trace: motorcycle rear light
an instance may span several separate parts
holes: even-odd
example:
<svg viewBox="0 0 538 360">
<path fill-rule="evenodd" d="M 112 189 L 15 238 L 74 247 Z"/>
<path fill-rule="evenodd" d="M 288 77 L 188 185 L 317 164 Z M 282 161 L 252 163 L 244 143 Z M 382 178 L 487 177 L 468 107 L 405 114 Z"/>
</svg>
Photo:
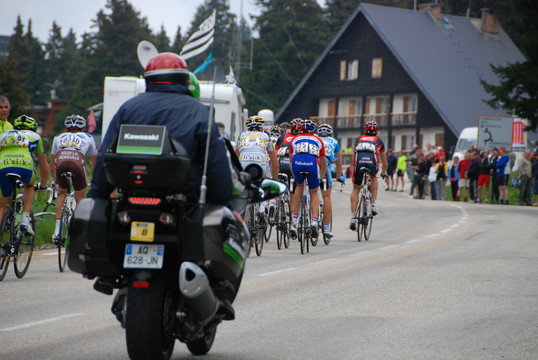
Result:
<svg viewBox="0 0 538 360">
<path fill-rule="evenodd" d="M 118 219 L 122 225 L 128 225 L 131 221 L 130 217 L 127 211 L 121 211 L 123 212 L 119 212 L 117 216 L 118 216 Z"/>
<path fill-rule="evenodd" d="M 155 206 L 160 204 L 161 203 L 161 199 L 160 198 L 142 197 L 129 197 L 128 200 L 131 204 L 136 205 L 142 205 Z"/>
<path fill-rule="evenodd" d="M 149 288 L 149 282 L 147 281 L 136 281 L 134 282 L 133 283 L 133 287 L 136 288 Z"/>
<path fill-rule="evenodd" d="M 176 217 L 172 214 L 168 213 L 161 213 L 159 220 L 162 224 L 167 225 L 175 225 L 176 221 Z"/>
</svg>

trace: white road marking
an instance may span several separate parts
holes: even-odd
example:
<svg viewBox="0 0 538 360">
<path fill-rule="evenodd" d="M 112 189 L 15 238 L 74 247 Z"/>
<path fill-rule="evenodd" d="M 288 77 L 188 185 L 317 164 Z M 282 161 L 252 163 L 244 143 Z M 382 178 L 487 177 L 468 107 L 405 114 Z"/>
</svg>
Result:
<svg viewBox="0 0 538 360">
<path fill-rule="evenodd" d="M 445 229 L 439 232 L 444 233 L 445 233 L 449 232 L 453 230 L 452 228 L 448 228 L 446 229 Z"/>
<path fill-rule="evenodd" d="M 379 248 L 379 250 L 384 250 L 400 246 L 398 245 L 391 245 L 387 246 Z"/>
<path fill-rule="evenodd" d="M 424 240 L 422 238 L 418 238 L 418 239 L 411 240 L 404 242 L 408 244 L 422 241 Z"/>
<path fill-rule="evenodd" d="M 435 233 L 425 236 L 425 238 L 432 238 L 440 235 L 438 234 L 440 233 Z"/>
<path fill-rule="evenodd" d="M 280 273 L 289 271 L 297 269 L 294 267 L 292 268 L 287 268 L 270 272 L 257 275 L 260 277 L 268 276 L 278 274 Z"/>
<path fill-rule="evenodd" d="M 74 313 L 72 314 L 68 314 L 63 316 L 42 320 L 28 323 L 15 326 L 7 328 L 0 329 L 0 331 L 5 332 L 18 330 L 28 328 L 54 322 L 59 321 L 70 318 L 85 315 L 82 313 Z"/>
<path fill-rule="evenodd" d="M 462 226 L 459 224 L 454 224 L 450 227 L 455 228 Z"/>
<path fill-rule="evenodd" d="M 338 260 L 337 258 L 332 258 L 328 259 L 315 262 L 314 264 L 321 264 L 333 261 Z"/>
<path fill-rule="evenodd" d="M 373 252 L 373 250 L 366 250 L 368 251 L 364 251 L 350 254 L 346 255 L 349 257 L 358 256 L 366 254 Z"/>
</svg>

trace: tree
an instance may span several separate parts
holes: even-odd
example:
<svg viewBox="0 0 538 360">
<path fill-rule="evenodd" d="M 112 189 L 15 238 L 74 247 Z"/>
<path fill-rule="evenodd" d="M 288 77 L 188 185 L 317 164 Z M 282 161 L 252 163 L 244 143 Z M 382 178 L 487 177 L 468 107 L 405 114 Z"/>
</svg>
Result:
<svg viewBox="0 0 538 360">
<path fill-rule="evenodd" d="M 481 81 L 486 91 L 494 97 L 485 102 L 493 108 L 501 108 L 521 118 L 527 119 L 529 123 L 527 130 L 533 130 L 538 128 L 538 21 L 538 4 L 532 0 L 513 0 L 513 11 L 517 14 L 511 21 L 512 28 L 521 35 L 521 50 L 526 57 L 526 61 L 513 63 L 506 66 L 491 66 L 493 71 L 499 78 L 499 85 L 494 85 Z"/>
<path fill-rule="evenodd" d="M 155 46 L 159 52 L 170 52 L 171 50 L 170 43 L 170 39 L 167 35 L 163 25 L 161 25 L 161 27 L 160 31 L 154 38 L 154 42 L 153 42 Z"/>
<path fill-rule="evenodd" d="M 257 4 L 264 9 L 256 20 L 255 27 L 260 37 L 254 41 L 254 48 L 253 69 L 243 70 L 241 86 L 245 93 L 249 108 L 253 113 L 265 108 L 269 108 L 276 112 L 301 80 L 327 44 L 326 30 L 322 10 L 318 3 L 312 0 L 298 2 L 281 0 L 258 0 Z"/>
<path fill-rule="evenodd" d="M 23 89 L 21 81 L 21 76 L 18 72 L 16 62 L 12 58 L 0 63 L 0 95 L 6 96 L 9 99 L 11 107 L 10 117 L 13 118 L 23 114 L 23 109 L 30 104 L 29 96 Z"/>
</svg>

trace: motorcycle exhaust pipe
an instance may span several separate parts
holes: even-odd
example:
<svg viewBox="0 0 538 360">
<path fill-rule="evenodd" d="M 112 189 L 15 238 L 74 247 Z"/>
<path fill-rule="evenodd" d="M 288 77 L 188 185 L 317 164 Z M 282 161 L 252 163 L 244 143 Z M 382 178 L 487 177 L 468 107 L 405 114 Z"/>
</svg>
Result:
<svg viewBox="0 0 538 360">
<path fill-rule="evenodd" d="M 199 266 L 191 262 L 183 262 L 180 267 L 179 276 L 179 287 L 181 292 L 185 297 L 196 319 L 202 323 L 204 323 L 210 320 L 214 316 L 218 309 L 218 302 L 211 288 L 206 274 Z"/>
</svg>

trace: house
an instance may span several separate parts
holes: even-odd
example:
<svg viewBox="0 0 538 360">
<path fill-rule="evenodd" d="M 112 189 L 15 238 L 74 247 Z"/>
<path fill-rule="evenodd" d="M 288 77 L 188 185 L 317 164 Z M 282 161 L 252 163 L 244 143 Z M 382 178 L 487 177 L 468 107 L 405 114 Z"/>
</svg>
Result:
<svg viewBox="0 0 538 360">
<path fill-rule="evenodd" d="M 276 116 L 276 122 L 288 121 L 296 117 L 309 118 L 319 123 L 329 123 L 334 129 L 343 149 L 351 148 L 365 121 L 376 120 L 380 126 L 380 136 L 388 147 L 398 150 L 410 149 L 416 142 L 421 148 L 428 144 L 443 146 L 450 151 L 463 128 L 477 125 L 479 115 L 508 115 L 503 111 L 490 108 L 483 100 L 491 98 L 480 85 L 480 79 L 494 84 L 499 82 L 489 66 L 524 61 L 524 57 L 500 26 L 490 11 L 483 9 L 481 19 L 442 14 L 442 4 L 423 4 L 418 11 L 361 3 L 340 30 L 286 101 Z"/>
</svg>

